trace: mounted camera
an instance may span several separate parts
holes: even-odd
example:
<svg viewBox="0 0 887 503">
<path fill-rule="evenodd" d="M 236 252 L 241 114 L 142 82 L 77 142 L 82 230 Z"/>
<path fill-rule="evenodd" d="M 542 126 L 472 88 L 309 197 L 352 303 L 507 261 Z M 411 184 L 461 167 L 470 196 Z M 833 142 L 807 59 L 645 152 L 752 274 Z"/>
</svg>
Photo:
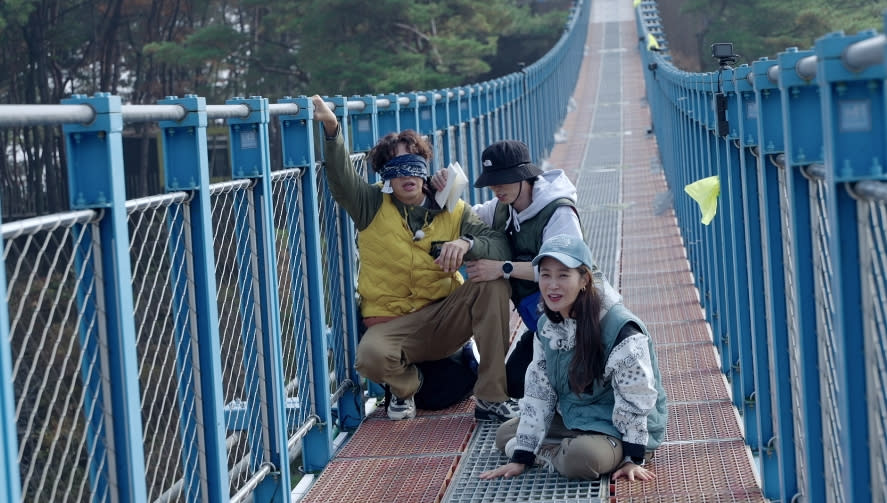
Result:
<svg viewBox="0 0 887 503">
<path fill-rule="evenodd" d="M 713 43 L 711 46 L 712 58 L 718 59 L 720 67 L 723 67 L 735 64 L 738 59 L 738 55 L 734 53 L 733 47 L 732 43 L 727 42 L 725 43 Z"/>
<path fill-rule="evenodd" d="M 734 52 L 732 43 L 714 43 L 711 45 L 712 57 L 719 61 L 718 80 L 718 86 L 717 91 L 714 96 L 714 106 L 716 114 L 717 124 L 717 134 L 722 137 L 726 137 L 729 132 L 729 124 L 727 118 L 728 99 L 721 89 L 721 72 L 737 62 L 739 56 Z"/>
</svg>

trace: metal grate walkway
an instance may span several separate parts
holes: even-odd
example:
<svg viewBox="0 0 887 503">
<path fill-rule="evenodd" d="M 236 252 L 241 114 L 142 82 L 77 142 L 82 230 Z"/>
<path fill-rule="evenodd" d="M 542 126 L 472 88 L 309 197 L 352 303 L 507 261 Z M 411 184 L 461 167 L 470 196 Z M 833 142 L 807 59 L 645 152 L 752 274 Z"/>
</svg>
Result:
<svg viewBox="0 0 887 503">
<path fill-rule="evenodd" d="M 565 119 L 566 142 L 557 145 L 548 160 L 551 167 L 565 169 L 577 184 L 583 229 L 602 270 L 623 295 L 625 304 L 645 320 L 653 335 L 670 404 L 670 414 L 665 444 L 657 451 L 652 467 L 658 478 L 648 483 L 602 480 L 590 482 L 571 481 L 536 468 L 509 480 L 481 481 L 477 475 L 506 461 L 494 448 L 495 425 L 474 422 L 472 399 L 450 410 L 432 414 L 423 411 L 415 421 L 387 422 L 378 411 L 365 421 L 301 501 L 310 502 L 596 502 L 764 502 L 740 425 L 698 298 L 674 215 L 667 203 L 672 196 L 658 167 L 655 139 L 645 133 L 651 122 L 644 101 L 644 87 L 631 2 L 624 0 L 594 0 L 585 61 L 574 96 L 577 107 Z M 511 317 L 517 333 L 520 318 Z"/>
</svg>

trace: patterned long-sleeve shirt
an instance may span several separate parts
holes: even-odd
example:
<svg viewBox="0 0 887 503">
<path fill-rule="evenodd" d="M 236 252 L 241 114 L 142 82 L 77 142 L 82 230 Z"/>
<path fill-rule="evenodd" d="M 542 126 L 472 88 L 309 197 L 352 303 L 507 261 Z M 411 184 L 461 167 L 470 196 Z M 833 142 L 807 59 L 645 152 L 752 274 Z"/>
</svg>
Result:
<svg viewBox="0 0 887 503">
<path fill-rule="evenodd" d="M 615 399 L 611 421 L 622 436 L 624 454 L 642 458 L 649 438 L 647 427 L 647 416 L 655 407 L 658 396 L 648 344 L 647 336 L 629 324 L 621 332 L 614 347 L 608 357 L 604 373 L 604 385 L 613 387 Z M 520 401 L 520 421 L 517 430 L 515 451 L 511 460 L 531 465 L 549 429 L 558 403 L 558 396 L 548 377 L 543 341 L 537 336 L 534 340 L 533 359 L 527 371 L 525 383 L 525 396 Z M 567 319 L 560 323 L 548 323 L 544 325 L 541 334 L 550 341 L 553 350 L 569 351 L 575 347 L 576 320 Z"/>
</svg>

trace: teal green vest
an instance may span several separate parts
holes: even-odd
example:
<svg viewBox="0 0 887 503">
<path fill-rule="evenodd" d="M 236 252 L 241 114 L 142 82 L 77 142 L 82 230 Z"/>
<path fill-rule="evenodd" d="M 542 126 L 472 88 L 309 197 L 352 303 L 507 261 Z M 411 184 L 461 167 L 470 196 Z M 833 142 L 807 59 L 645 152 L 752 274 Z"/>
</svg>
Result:
<svg viewBox="0 0 887 503">
<path fill-rule="evenodd" d="M 574 350 L 562 351 L 551 348 L 550 340 L 541 335 L 541 329 L 536 335 L 540 338 L 545 351 L 548 378 L 557 393 L 559 409 L 565 425 L 570 429 L 603 433 L 620 439 L 623 435 L 617 430 L 612 421 L 612 416 L 615 400 L 613 387 L 608 380 L 602 387 L 599 381 L 595 382 L 591 393 L 582 393 L 578 396 L 569 387 L 568 373 L 573 356 Z M 627 323 L 635 323 L 642 332 L 647 335 L 652 366 L 659 395 L 655 406 L 648 416 L 647 426 L 649 435 L 647 450 L 653 450 L 660 445 L 664 437 L 667 418 L 666 395 L 661 383 L 661 378 L 652 341 L 643 322 L 621 304 L 616 304 L 610 309 L 602 320 L 602 330 L 605 353 L 608 357 L 621 330 Z M 540 322 L 540 327 L 550 322 L 544 314 Z"/>
<path fill-rule="evenodd" d="M 548 204 L 533 217 L 522 223 L 520 232 L 510 232 L 506 227 L 509 215 L 509 205 L 497 204 L 494 215 L 492 228 L 504 233 L 508 239 L 514 261 L 519 262 L 524 261 L 529 262 L 536 256 L 542 244 L 543 231 L 554 211 L 560 206 L 569 206 L 575 208 L 571 199 L 565 198 L 559 198 Z M 516 306 L 520 300 L 538 291 L 538 284 L 534 281 L 511 278 L 512 300 Z"/>
</svg>

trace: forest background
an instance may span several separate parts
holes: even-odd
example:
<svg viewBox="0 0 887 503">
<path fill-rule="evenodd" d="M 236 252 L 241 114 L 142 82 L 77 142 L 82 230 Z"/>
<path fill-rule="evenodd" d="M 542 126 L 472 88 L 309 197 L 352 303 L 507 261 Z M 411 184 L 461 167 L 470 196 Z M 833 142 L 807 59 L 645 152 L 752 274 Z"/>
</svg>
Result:
<svg viewBox="0 0 887 503">
<path fill-rule="evenodd" d="M 90 95 L 101 90 L 121 95 L 126 104 L 151 104 L 168 95 L 198 94 L 214 105 L 234 96 L 266 96 L 273 102 L 282 97 L 313 93 L 353 95 L 437 89 L 475 83 L 509 74 L 538 59 L 557 41 L 563 31 L 571 0 L 241 0 L 2 0 L 0 10 L 0 103 L 56 103 L 74 93 Z M 776 54 L 790 46 L 809 48 L 817 37 L 837 29 L 850 33 L 870 28 L 881 29 L 886 0 L 658 0 L 666 35 L 676 66 L 693 72 L 715 69 L 708 50 L 711 42 L 733 42 L 741 63 Z M 6 155 L 0 157 L 0 194 L 3 222 L 67 208 L 67 180 L 62 164 L 64 144 L 58 128 L 0 129 Z M 136 125 L 125 130 L 128 198 L 157 193 L 159 189 L 154 125 Z"/>
</svg>

